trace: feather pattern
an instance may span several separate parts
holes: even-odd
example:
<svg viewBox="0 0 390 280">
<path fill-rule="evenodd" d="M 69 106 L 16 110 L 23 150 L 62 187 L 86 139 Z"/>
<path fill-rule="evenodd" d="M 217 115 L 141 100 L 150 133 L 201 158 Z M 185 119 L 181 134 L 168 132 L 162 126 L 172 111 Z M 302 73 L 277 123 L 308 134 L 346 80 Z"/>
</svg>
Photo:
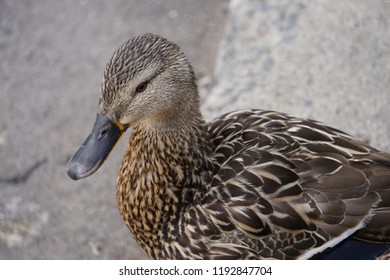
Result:
<svg viewBox="0 0 390 280">
<path fill-rule="evenodd" d="M 196 81 L 191 65 L 176 45 L 157 35 L 148 34 L 129 40 L 115 52 L 106 69 L 102 85 L 102 96 L 100 100 L 100 114 L 108 116 L 122 127 L 132 127 L 132 134 L 118 175 L 117 188 L 117 201 L 121 215 L 137 242 L 152 259 L 308 259 L 352 238 L 383 244 L 390 244 L 390 154 L 379 151 L 343 132 L 313 120 L 297 118 L 278 112 L 262 110 L 243 110 L 227 113 L 208 123 L 204 122 L 200 112 Z M 144 84 L 142 93 L 134 89 L 141 80 Z"/>
<path fill-rule="evenodd" d="M 176 167 L 184 175 L 168 178 L 164 174 L 173 172 L 172 167 L 191 165 L 180 163 L 176 165 L 176 161 L 194 160 L 190 152 L 184 149 L 179 137 L 166 137 L 158 151 L 148 150 L 148 136 L 138 140 L 139 132 L 134 130 L 122 167 L 118 184 L 118 201 L 122 214 L 137 240 L 152 258 L 227 259 L 287 259 L 308 258 L 352 235 L 373 242 L 389 242 L 389 228 L 390 157 L 370 147 L 339 131 L 314 121 L 295 118 L 276 112 L 256 110 L 246 110 L 229 113 L 204 126 L 206 134 L 200 143 L 192 143 L 188 148 L 202 145 L 208 139 L 209 147 L 195 165 L 201 170 L 206 170 L 206 174 L 190 175 L 191 171 Z M 143 242 L 150 239 L 145 234 L 157 221 L 157 215 L 164 202 L 157 203 L 161 207 L 156 209 L 156 198 L 149 198 L 150 204 L 135 201 L 126 208 L 121 207 L 129 202 L 128 198 L 121 199 L 123 193 L 140 198 L 148 194 L 139 194 L 140 190 L 132 189 L 135 185 L 144 188 L 133 170 L 143 170 L 141 166 L 127 166 L 127 162 L 141 162 L 131 157 L 137 147 L 140 142 L 140 154 L 145 156 L 156 155 L 173 157 L 164 165 L 167 171 L 159 171 L 159 177 L 151 180 L 157 183 L 154 192 L 161 191 L 161 184 L 173 184 L 169 188 L 180 188 L 165 198 L 169 221 L 162 220 L 157 241 L 160 250 L 152 252 L 153 244 Z M 128 209 L 137 209 L 135 215 L 143 211 L 136 206 L 143 203 L 145 211 L 150 211 L 151 225 L 136 229 L 135 217 L 130 218 Z M 174 194 L 179 191 L 190 191 L 192 195 Z M 180 149 L 181 156 L 176 156 L 175 147 Z M 153 157 L 149 162 L 156 164 L 159 160 Z M 149 214 L 142 214 L 140 219 L 144 221 Z M 197 137 L 188 135 L 191 140 Z"/>
</svg>

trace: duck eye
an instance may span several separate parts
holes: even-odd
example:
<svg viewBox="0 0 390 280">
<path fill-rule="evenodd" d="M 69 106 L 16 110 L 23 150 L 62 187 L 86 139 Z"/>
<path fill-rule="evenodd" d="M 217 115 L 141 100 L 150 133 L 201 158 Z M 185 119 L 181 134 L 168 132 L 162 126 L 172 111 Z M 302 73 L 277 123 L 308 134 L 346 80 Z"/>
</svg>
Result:
<svg viewBox="0 0 390 280">
<path fill-rule="evenodd" d="M 148 82 L 147 84 L 147 82 L 143 82 L 139 84 L 136 88 L 136 92 L 138 93 L 143 92 L 147 87 Z"/>
</svg>

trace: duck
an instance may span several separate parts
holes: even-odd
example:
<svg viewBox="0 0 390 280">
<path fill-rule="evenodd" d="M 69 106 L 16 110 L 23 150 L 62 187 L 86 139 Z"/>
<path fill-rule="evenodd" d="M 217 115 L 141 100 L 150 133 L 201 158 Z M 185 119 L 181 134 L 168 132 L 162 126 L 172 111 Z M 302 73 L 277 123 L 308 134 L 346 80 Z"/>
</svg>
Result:
<svg viewBox="0 0 390 280">
<path fill-rule="evenodd" d="M 68 163 L 66 169 L 70 178 L 77 180 L 89 176 L 98 170 L 127 129 L 131 129 L 131 135 L 117 176 L 116 198 L 120 214 L 137 243 L 151 259 L 327 259 L 353 258 L 359 255 L 361 259 L 380 258 L 389 253 L 390 245 L 390 154 L 380 151 L 340 130 L 314 120 L 300 118 L 271 110 L 245 109 L 228 112 L 207 123 L 202 116 L 196 76 L 190 62 L 178 45 L 159 35 L 149 33 L 130 38 L 113 53 L 104 71 L 97 115 L 92 131 Z"/>
</svg>

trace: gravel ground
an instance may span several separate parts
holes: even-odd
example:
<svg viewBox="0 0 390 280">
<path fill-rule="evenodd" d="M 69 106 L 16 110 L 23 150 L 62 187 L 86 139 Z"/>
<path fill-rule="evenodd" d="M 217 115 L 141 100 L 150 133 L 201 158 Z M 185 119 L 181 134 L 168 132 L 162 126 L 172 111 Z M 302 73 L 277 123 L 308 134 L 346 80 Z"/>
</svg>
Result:
<svg viewBox="0 0 390 280">
<path fill-rule="evenodd" d="M 104 67 L 113 51 L 123 42 L 134 35 L 150 32 L 160 34 L 178 43 L 193 63 L 198 76 L 201 80 L 203 93 L 209 88 L 219 42 L 223 34 L 228 10 L 228 1 L 214 1 L 127 1 L 98 1 L 2 0 L 0 4 L 0 239 L 0 259 L 133 259 L 146 258 L 131 237 L 117 209 L 115 195 L 116 176 L 126 143 L 122 142 L 95 176 L 76 182 L 69 179 L 65 171 L 66 162 L 86 137 L 94 122 Z"/>
<path fill-rule="evenodd" d="M 271 109 L 320 120 L 344 130 L 370 143 L 378 148 L 390 151 L 389 131 L 390 75 L 390 1 L 380 1 L 272 0 L 190 1 L 103 1 L 0 0 L 0 259 L 146 259 L 130 235 L 118 212 L 115 200 L 115 180 L 126 142 L 122 141 L 99 171 L 94 176 L 75 182 L 69 179 L 65 172 L 66 162 L 86 137 L 95 119 L 101 79 L 105 64 L 113 51 L 129 37 L 147 32 L 158 33 L 179 44 L 192 62 L 200 80 L 203 110 L 207 118 L 235 109 L 248 107 Z"/>
</svg>

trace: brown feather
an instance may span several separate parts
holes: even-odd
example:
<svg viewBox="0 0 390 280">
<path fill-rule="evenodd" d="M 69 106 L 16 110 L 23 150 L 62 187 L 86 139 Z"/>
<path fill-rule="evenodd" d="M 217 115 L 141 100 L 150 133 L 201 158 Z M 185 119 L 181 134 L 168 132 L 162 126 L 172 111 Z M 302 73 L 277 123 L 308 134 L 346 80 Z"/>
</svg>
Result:
<svg viewBox="0 0 390 280">
<path fill-rule="evenodd" d="M 105 71 L 100 102 L 100 113 L 108 115 L 123 126 L 133 128 L 128 147 L 124 156 L 117 181 L 117 200 L 120 212 L 135 239 L 151 258 L 160 259 L 288 259 L 307 258 L 353 235 L 371 242 L 390 242 L 390 154 L 380 152 L 343 132 L 312 120 L 296 118 L 278 112 L 258 110 L 240 110 L 223 115 L 208 123 L 204 122 L 200 112 L 196 80 L 192 67 L 177 45 L 157 35 L 149 34 L 130 39 L 114 53 Z M 147 89 L 141 93 L 135 90 L 138 83 L 147 81 Z"/>
</svg>

